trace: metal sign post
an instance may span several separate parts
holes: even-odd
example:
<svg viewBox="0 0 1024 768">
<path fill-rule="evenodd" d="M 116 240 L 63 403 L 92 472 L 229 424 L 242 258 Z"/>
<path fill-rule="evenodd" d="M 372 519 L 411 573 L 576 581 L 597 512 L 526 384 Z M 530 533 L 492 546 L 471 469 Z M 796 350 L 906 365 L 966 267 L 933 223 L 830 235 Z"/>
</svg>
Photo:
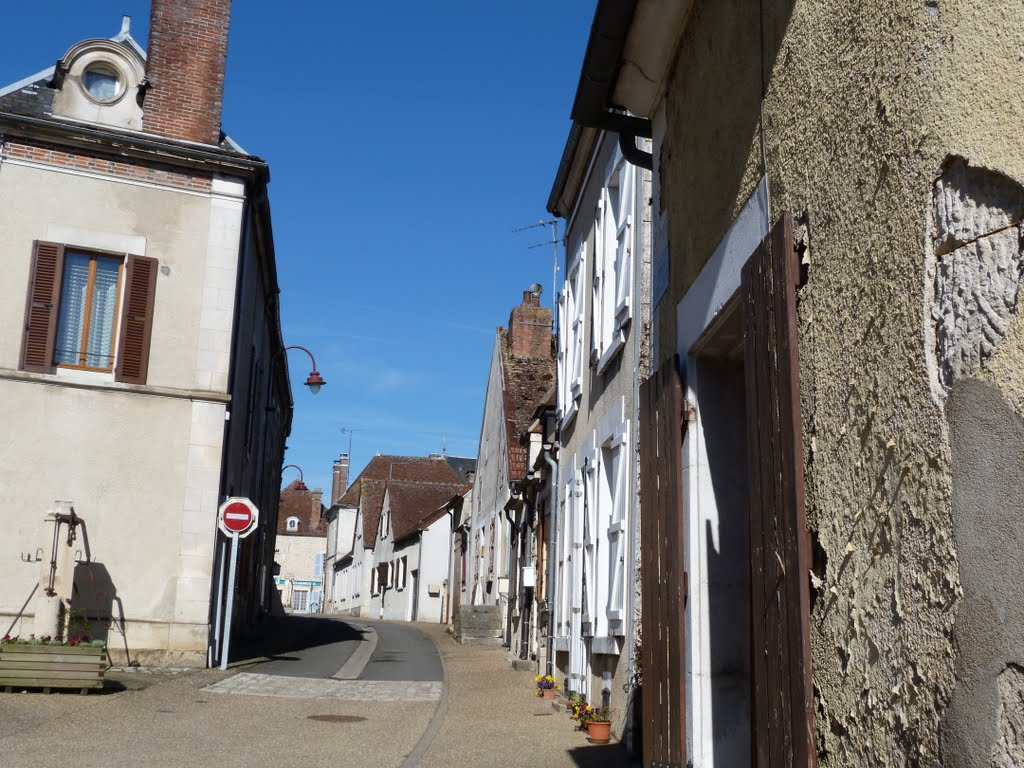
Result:
<svg viewBox="0 0 1024 768">
<path fill-rule="evenodd" d="M 226 670 L 228 664 L 238 555 L 239 540 L 247 536 L 255 530 L 258 520 L 258 510 L 249 499 L 240 497 L 231 497 L 221 504 L 218 513 L 218 527 L 223 533 L 231 538 L 230 565 L 227 586 L 227 601 L 224 619 L 223 643 L 221 651 L 220 670 Z"/>
</svg>

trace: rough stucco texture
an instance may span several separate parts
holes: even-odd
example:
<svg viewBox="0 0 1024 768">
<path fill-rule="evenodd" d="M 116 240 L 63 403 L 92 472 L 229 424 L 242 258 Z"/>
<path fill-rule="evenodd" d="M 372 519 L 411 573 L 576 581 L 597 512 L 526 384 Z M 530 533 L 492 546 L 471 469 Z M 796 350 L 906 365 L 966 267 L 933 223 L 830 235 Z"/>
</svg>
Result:
<svg viewBox="0 0 1024 768">
<path fill-rule="evenodd" d="M 696 6 L 681 42 L 665 105 L 667 131 L 659 156 L 672 252 L 671 302 L 680 300 L 767 166 L 773 219 L 787 209 L 800 221 L 807 280 L 799 295 L 800 382 L 804 420 L 808 517 L 816 551 L 811 623 L 817 747 L 821 766 L 933 766 L 943 764 L 940 723 L 958 685 L 954 625 L 964 607 L 953 521 L 953 472 L 945 407 L 948 384 L 965 374 L 993 382 L 1018 414 L 1024 406 L 1024 335 L 1014 317 L 1019 276 L 1015 274 L 1013 185 L 988 177 L 1005 199 L 956 176 L 956 157 L 1018 185 L 1024 178 L 1024 155 L 1018 149 L 1024 122 L 1024 27 L 1018 23 L 1019 2 L 799 0 L 766 4 L 763 12 L 737 0 Z M 675 351 L 674 312 L 660 313 L 658 360 Z M 1013 695 L 1006 695 L 987 732 L 995 745 L 999 717 L 1016 722 Z M 964 186 L 978 199 L 998 202 L 999 212 L 970 205 Z M 945 217 L 947 239 L 932 240 Z M 967 219 L 957 220 L 959 204 L 966 205 Z M 763 124 L 758 111 L 764 81 Z M 990 239 L 969 241 L 971 231 Z"/>
</svg>

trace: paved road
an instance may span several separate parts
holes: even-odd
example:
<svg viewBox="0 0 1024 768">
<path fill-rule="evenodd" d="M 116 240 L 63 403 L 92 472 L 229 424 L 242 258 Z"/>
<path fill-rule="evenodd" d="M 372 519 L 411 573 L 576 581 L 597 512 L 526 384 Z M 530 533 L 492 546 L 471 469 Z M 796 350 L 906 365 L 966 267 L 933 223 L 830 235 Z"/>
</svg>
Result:
<svg viewBox="0 0 1024 768">
<path fill-rule="evenodd" d="M 269 660 L 246 666 L 248 671 L 261 674 L 309 678 L 329 678 L 339 670 L 366 638 L 366 633 L 351 623 L 324 617 L 287 616 L 275 620 L 270 628 L 267 642 L 260 645 L 246 648 L 241 653 L 251 654 L 250 658 L 262 657 Z"/>
<path fill-rule="evenodd" d="M 331 678 L 341 669 L 360 645 L 376 633 L 376 645 L 365 666 L 354 679 L 370 681 L 409 682 L 441 681 L 443 677 L 441 662 L 435 644 L 410 625 L 357 619 L 345 620 L 332 617 L 305 617 L 289 616 L 275 620 L 268 636 L 271 640 L 259 647 L 248 647 L 239 652 L 257 661 L 244 665 L 245 671 L 256 674 L 302 678 Z"/>
<path fill-rule="evenodd" d="M 374 629 L 378 637 L 377 646 L 359 679 L 385 681 L 442 681 L 443 675 L 441 663 L 435 643 L 410 625 L 366 621 L 361 623 Z"/>
</svg>

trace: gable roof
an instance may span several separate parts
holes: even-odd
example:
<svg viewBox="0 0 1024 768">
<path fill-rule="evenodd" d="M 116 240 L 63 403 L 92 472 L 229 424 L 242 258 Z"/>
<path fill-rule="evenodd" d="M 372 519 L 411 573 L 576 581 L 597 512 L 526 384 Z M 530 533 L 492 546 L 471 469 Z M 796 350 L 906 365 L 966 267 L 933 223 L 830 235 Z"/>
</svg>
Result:
<svg viewBox="0 0 1024 768">
<path fill-rule="evenodd" d="M 277 527 L 277 535 L 326 537 L 327 529 L 323 506 L 316 494 L 310 490 L 297 478 L 280 492 Z M 287 531 L 287 521 L 291 516 L 299 520 L 298 531 Z"/>
<path fill-rule="evenodd" d="M 556 361 L 553 355 L 542 357 L 512 355 L 507 329 L 499 327 L 498 331 L 501 353 L 504 415 L 506 424 L 509 476 L 513 478 L 524 477 L 527 471 L 528 449 L 524 438 L 533 420 L 536 409 L 543 402 L 555 382 L 556 370 Z"/>
<path fill-rule="evenodd" d="M 450 499 L 459 493 L 461 485 L 456 483 L 445 484 L 423 483 L 403 481 L 390 481 L 387 490 L 392 540 L 398 542 L 418 532 L 424 525 L 437 519 L 436 512 L 444 507 Z"/>
<path fill-rule="evenodd" d="M 371 460 L 339 501 L 338 505 L 358 507 L 362 515 L 362 529 L 364 546 L 371 548 L 376 536 L 386 491 L 392 483 L 410 483 L 452 485 L 462 485 L 460 476 L 443 457 L 418 457 L 387 455 L 377 455 Z"/>
</svg>

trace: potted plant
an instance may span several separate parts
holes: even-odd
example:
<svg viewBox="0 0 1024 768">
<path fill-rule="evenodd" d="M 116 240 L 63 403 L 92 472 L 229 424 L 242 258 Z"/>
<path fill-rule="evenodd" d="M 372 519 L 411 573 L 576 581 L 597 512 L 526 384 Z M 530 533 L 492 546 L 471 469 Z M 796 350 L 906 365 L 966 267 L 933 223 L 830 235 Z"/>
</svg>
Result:
<svg viewBox="0 0 1024 768">
<path fill-rule="evenodd" d="M 535 677 L 536 689 L 536 695 L 544 698 L 551 699 L 555 698 L 555 693 L 559 688 L 553 676 L 549 675 L 538 675 Z"/>
<path fill-rule="evenodd" d="M 0 642 L 0 685 L 9 693 L 13 688 L 37 687 L 48 693 L 52 688 L 79 689 L 85 694 L 91 689 L 102 688 L 104 673 L 107 667 L 105 641 L 92 640 L 87 636 L 72 635 L 65 640 L 55 639 L 49 636 L 37 637 L 33 634 L 26 638 L 7 635 Z"/>
<path fill-rule="evenodd" d="M 584 723 L 591 743 L 600 744 L 608 743 L 610 739 L 610 712 L 588 704 L 583 707 L 580 713 L 580 721 Z"/>
<path fill-rule="evenodd" d="M 579 709 L 584 703 L 582 695 L 578 692 L 574 691 L 569 691 L 566 703 L 566 709 L 572 713 L 572 719 L 578 719 Z"/>
</svg>

